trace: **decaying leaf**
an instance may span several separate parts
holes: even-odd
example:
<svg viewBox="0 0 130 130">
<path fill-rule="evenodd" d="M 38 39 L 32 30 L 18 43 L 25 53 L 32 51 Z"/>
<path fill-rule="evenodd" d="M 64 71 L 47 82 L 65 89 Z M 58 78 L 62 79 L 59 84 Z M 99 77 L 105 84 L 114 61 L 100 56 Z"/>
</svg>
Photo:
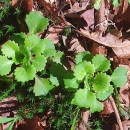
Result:
<svg viewBox="0 0 130 130">
<path fill-rule="evenodd" d="M 73 51 L 77 52 L 81 52 L 85 51 L 85 50 L 78 39 L 77 38 L 73 38 L 71 42 L 70 43 L 71 47 L 70 50 Z"/>
<path fill-rule="evenodd" d="M 100 112 L 101 117 L 102 116 L 105 116 L 110 114 L 114 112 L 113 108 L 110 101 L 109 100 L 109 99 L 105 101 L 104 104 L 104 108 L 102 112 Z"/>
<path fill-rule="evenodd" d="M 22 9 L 22 11 L 28 12 L 32 11 L 33 5 L 34 5 L 33 0 L 12 0 L 12 4 L 11 2 L 12 7 L 17 7 L 17 6 Z"/>
<path fill-rule="evenodd" d="M 78 38 L 74 38 L 73 36 L 70 42 L 67 41 L 67 36 L 62 36 L 62 39 L 64 44 L 69 51 L 76 52 L 81 52 L 85 51 L 84 47 L 83 47 L 81 42 L 80 42 Z"/>
<path fill-rule="evenodd" d="M 108 47 L 111 47 L 116 55 L 119 57 L 124 58 L 130 58 L 130 41 L 126 39 L 126 40 L 123 41 L 117 37 L 109 33 L 105 36 L 103 37 L 102 38 L 102 34 L 98 32 L 90 33 L 90 32 L 86 30 L 80 29 L 80 32 L 78 31 L 80 34 L 100 44 Z"/>
<path fill-rule="evenodd" d="M 71 8 L 71 9 L 68 10 L 64 12 L 64 15 L 71 17 L 77 17 L 80 15 L 76 13 L 81 13 L 81 12 L 86 10 L 86 8 L 88 5 L 88 1 L 84 1 L 84 3 L 82 3 L 82 7 L 80 7 L 80 3 L 76 2 L 74 4 Z"/>
<path fill-rule="evenodd" d="M 123 130 L 129 130 L 130 128 L 130 120 L 126 120 L 122 122 Z M 112 129 L 113 130 L 120 130 L 119 126 L 116 124 L 115 124 Z"/>
<path fill-rule="evenodd" d="M 51 39 L 55 45 L 56 44 L 59 42 L 59 35 L 58 37 L 59 33 L 63 30 L 63 27 L 57 26 L 53 26 L 55 27 L 49 27 L 49 29 L 47 31 L 46 37 Z"/>
<path fill-rule="evenodd" d="M 80 17 L 82 17 L 86 22 L 86 26 L 84 28 L 87 30 L 89 30 L 89 28 L 92 28 L 93 30 L 94 26 L 94 8 L 86 10 L 84 13 L 82 13 Z"/>
</svg>

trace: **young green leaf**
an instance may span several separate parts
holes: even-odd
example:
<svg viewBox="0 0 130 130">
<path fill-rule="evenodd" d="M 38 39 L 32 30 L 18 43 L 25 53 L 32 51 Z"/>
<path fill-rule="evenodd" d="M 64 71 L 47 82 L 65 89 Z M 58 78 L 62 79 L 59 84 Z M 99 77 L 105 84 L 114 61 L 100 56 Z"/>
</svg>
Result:
<svg viewBox="0 0 130 130">
<path fill-rule="evenodd" d="M 56 52 L 54 57 L 53 58 L 53 62 L 55 62 L 61 64 L 63 63 L 61 63 L 62 59 L 64 53 L 59 51 L 57 52 Z"/>
<path fill-rule="evenodd" d="M 102 0 L 95 0 L 94 7 L 97 11 L 100 7 L 101 1 Z"/>
<path fill-rule="evenodd" d="M 110 85 L 111 80 L 110 76 L 105 74 L 106 73 L 98 73 L 95 77 L 92 83 L 93 85 L 93 90 L 96 92 L 103 92 L 108 90 Z"/>
<path fill-rule="evenodd" d="M 12 121 L 8 128 L 5 130 L 13 130 L 13 127 L 15 123 L 15 121 L 16 120 Z"/>
<path fill-rule="evenodd" d="M 76 64 L 77 64 L 85 60 L 87 61 L 91 61 L 92 57 L 93 57 L 91 53 L 87 51 L 83 52 L 81 52 L 76 55 L 75 60 Z"/>
<path fill-rule="evenodd" d="M 26 19 L 25 20 L 29 30 L 30 35 L 31 34 L 35 34 L 41 32 L 42 32 L 47 28 L 48 24 L 49 26 L 48 19 L 41 15 L 40 12 L 36 11 L 37 12 L 32 12 L 27 15 L 26 14 Z"/>
<path fill-rule="evenodd" d="M 66 70 L 65 69 L 63 66 L 63 65 L 55 63 L 51 66 L 50 70 L 50 74 L 57 78 L 59 82 L 60 85 L 63 85 L 63 79 L 68 79 L 73 77 L 73 74 L 71 73 Z"/>
<path fill-rule="evenodd" d="M 35 68 L 31 65 L 26 65 L 28 66 L 21 67 L 17 67 L 14 72 L 15 78 L 17 81 L 22 82 L 26 82 L 30 80 L 33 80 L 35 76 L 36 72 Z"/>
<path fill-rule="evenodd" d="M 25 45 L 28 49 L 29 47 L 29 51 L 30 50 L 36 46 L 40 41 L 40 38 L 37 36 L 33 34 L 28 36 L 27 36 L 24 42 Z"/>
<path fill-rule="evenodd" d="M 75 77 L 79 80 L 81 80 L 88 74 L 94 74 L 95 70 L 93 63 L 92 65 L 91 62 L 83 61 L 85 62 L 82 62 L 76 65 L 74 69 L 74 73 Z"/>
<path fill-rule="evenodd" d="M 127 72 L 128 72 L 126 68 L 124 67 L 119 67 L 115 69 L 111 77 L 112 78 L 112 82 L 113 82 L 115 86 L 120 87 L 124 86 L 126 84 L 127 80 Z"/>
<path fill-rule="evenodd" d="M 113 0 L 112 3 L 114 6 L 114 7 L 118 7 L 120 4 L 120 0 Z"/>
<path fill-rule="evenodd" d="M 90 91 L 86 89 L 81 89 L 77 90 L 77 91 L 74 96 L 74 97 L 71 102 L 71 104 L 73 104 L 79 106 L 80 108 L 84 107 L 87 108 L 91 107 L 91 105 L 96 99 L 95 93 L 93 93 Z"/>
<path fill-rule="evenodd" d="M 54 86 L 50 83 L 48 79 L 38 77 L 37 75 L 35 78 L 35 83 L 33 92 L 35 93 L 35 96 L 46 96 L 50 90 L 54 88 Z"/>
<path fill-rule="evenodd" d="M 19 45 L 23 44 L 25 39 L 26 39 L 27 35 L 25 33 L 21 32 L 22 33 L 16 33 L 11 36 L 10 40 L 15 42 L 16 43 L 20 44 Z"/>
<path fill-rule="evenodd" d="M 39 43 L 34 46 L 36 47 L 32 48 L 31 52 L 34 54 L 38 55 L 44 52 L 44 51 L 46 47 L 46 40 L 45 39 L 41 39 Z"/>
<path fill-rule="evenodd" d="M 75 78 L 71 78 L 73 79 L 64 79 L 65 88 L 66 88 L 69 89 L 67 88 L 73 89 L 77 89 L 79 85 L 77 82 L 77 79 Z"/>
<path fill-rule="evenodd" d="M 39 56 L 35 56 L 32 60 L 32 63 L 34 67 L 35 67 L 37 72 L 40 71 L 44 70 L 44 69 L 46 65 L 47 59 L 42 55 L 37 55 Z"/>
<path fill-rule="evenodd" d="M 19 55 L 21 52 L 22 55 L 20 56 L 24 55 L 23 60 L 22 62 L 24 62 L 22 63 L 26 65 L 30 63 L 31 56 L 31 52 L 29 51 L 27 47 L 21 45 L 20 47 L 20 51 Z M 16 55 L 16 57 L 17 57 L 17 56 Z"/>
<path fill-rule="evenodd" d="M 51 73 L 50 78 L 50 83 L 51 81 L 52 85 L 57 86 L 59 86 L 59 82 L 57 78 L 58 77 L 54 77 Z"/>
<path fill-rule="evenodd" d="M 98 112 L 102 111 L 104 106 L 103 103 L 102 103 L 97 100 L 96 100 L 92 102 L 91 105 L 90 109 L 91 113 Z"/>
<path fill-rule="evenodd" d="M 92 62 L 94 65 L 97 71 L 102 71 L 103 72 L 108 70 L 109 68 L 110 70 L 110 62 L 107 58 L 100 54 L 97 54 L 97 55 L 93 57 Z"/>
<path fill-rule="evenodd" d="M 11 67 L 13 63 L 11 60 L 7 59 L 8 58 L 4 56 L 0 56 L 0 63 L 1 61 L 0 66 L 0 74 L 1 76 L 9 74 L 10 70 L 11 72 Z"/>
<path fill-rule="evenodd" d="M 2 124 L 3 123 L 7 123 L 12 121 L 16 118 L 11 118 L 7 117 L 9 118 L 3 117 L 0 116 L 0 123 Z"/>
<path fill-rule="evenodd" d="M 8 57 L 14 57 L 15 56 L 15 52 L 18 52 L 19 50 L 19 48 L 17 44 L 13 41 L 9 41 L 11 40 L 7 41 L 2 47 L 1 50 L 3 54 L 4 55 Z"/>
<path fill-rule="evenodd" d="M 113 93 L 113 89 L 114 89 L 111 85 L 108 90 L 103 92 L 98 92 L 96 93 L 97 99 L 101 100 L 99 101 L 104 101 L 105 100 Z"/>
<path fill-rule="evenodd" d="M 43 54 L 47 57 L 51 57 L 55 55 L 56 51 L 55 52 L 55 47 L 51 39 L 47 38 L 45 38 L 44 41 L 46 46 L 44 51 Z"/>
</svg>

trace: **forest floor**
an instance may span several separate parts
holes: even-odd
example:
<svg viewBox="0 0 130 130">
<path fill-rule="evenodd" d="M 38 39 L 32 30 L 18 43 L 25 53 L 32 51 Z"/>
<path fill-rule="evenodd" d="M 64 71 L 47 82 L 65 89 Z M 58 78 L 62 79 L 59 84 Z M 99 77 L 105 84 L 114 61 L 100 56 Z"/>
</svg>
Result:
<svg viewBox="0 0 130 130">
<path fill-rule="evenodd" d="M 104 110 L 99 113 L 92 114 L 87 110 L 82 110 L 79 119 L 82 120 L 79 125 L 76 129 L 83 130 L 92 130 L 90 129 L 99 130 L 130 130 L 130 75 L 130 40 L 130 6 L 127 0 L 121 0 L 119 6 L 115 7 L 106 0 L 101 0 L 101 4 L 98 10 L 95 9 L 91 0 L 28 0 L 13 0 L 8 3 L 0 0 L 0 43 L 1 45 L 5 43 L 13 33 L 22 32 L 28 32 L 24 21 L 26 14 L 32 11 L 40 11 L 42 15 L 48 18 L 50 22 L 49 26 L 45 31 L 40 34 L 41 37 L 45 37 L 49 38 L 53 41 L 55 46 L 58 46 L 60 42 L 63 46 L 59 49 L 66 55 L 65 65 L 71 69 L 73 68 L 73 56 L 75 53 L 87 51 L 91 52 L 94 55 L 99 54 L 103 55 L 109 59 L 113 68 L 120 66 L 124 67 L 128 70 L 127 79 L 127 84 L 118 90 L 118 97 L 120 105 L 120 112 L 118 109 L 117 104 L 116 106 L 117 101 L 114 95 L 110 96 L 107 100 L 104 101 Z M 52 129 L 46 127 L 49 113 L 45 115 L 40 116 L 36 114 L 32 119 L 27 119 L 20 121 L 16 123 L 14 129 L 21 130 L 41 130 Z M 0 114 L 5 117 L 17 114 L 17 108 L 19 105 L 15 96 L 11 96 L 0 103 Z M 6 129 L 10 124 L 1 124 L 0 130 Z M 68 130 L 69 128 L 62 128 Z M 59 130 L 63 130 L 60 127 Z"/>
</svg>

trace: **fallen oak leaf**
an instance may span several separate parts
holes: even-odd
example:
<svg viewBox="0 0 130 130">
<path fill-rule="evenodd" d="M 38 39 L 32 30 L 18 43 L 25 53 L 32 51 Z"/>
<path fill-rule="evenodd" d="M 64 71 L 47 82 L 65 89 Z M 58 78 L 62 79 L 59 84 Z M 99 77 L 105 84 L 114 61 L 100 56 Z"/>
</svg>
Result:
<svg viewBox="0 0 130 130">
<path fill-rule="evenodd" d="M 124 58 L 130 58 L 130 50 L 129 52 L 130 48 L 130 41 L 126 39 L 123 41 L 117 37 L 109 33 L 104 37 L 101 36 L 103 35 L 99 32 L 95 32 L 91 33 L 89 31 L 82 29 L 79 30 L 81 31 L 76 30 L 77 34 L 78 32 L 79 34 L 84 36 L 102 45 L 109 47 L 111 47 L 116 55 L 119 57 Z"/>
</svg>

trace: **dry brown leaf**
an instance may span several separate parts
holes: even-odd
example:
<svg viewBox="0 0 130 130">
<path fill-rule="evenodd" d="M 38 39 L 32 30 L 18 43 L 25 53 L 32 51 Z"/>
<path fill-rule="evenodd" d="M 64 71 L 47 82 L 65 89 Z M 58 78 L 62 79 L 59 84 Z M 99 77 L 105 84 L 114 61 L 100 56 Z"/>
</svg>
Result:
<svg viewBox="0 0 130 130">
<path fill-rule="evenodd" d="M 109 99 L 105 101 L 104 104 L 104 108 L 102 112 L 100 112 L 100 115 L 103 116 L 108 115 L 114 112 L 113 108 L 110 101 L 109 100 Z"/>
<path fill-rule="evenodd" d="M 102 45 L 109 47 L 111 47 L 116 55 L 119 57 L 124 58 L 130 58 L 130 41 L 126 39 L 126 40 L 123 41 L 117 37 L 109 33 L 105 36 L 103 37 L 102 38 L 102 34 L 98 32 L 90 33 L 89 31 L 82 29 L 79 30 L 81 31 L 77 31 L 77 32 L 86 37 Z"/>
<path fill-rule="evenodd" d="M 17 130 L 45 130 L 38 125 L 39 119 L 35 116 L 31 119 L 26 119 L 22 121 L 19 121 L 18 125 L 17 123 L 18 127 Z"/>
<path fill-rule="evenodd" d="M 59 26 L 52 26 L 54 27 L 49 27 L 48 32 L 47 30 L 46 38 L 50 38 L 53 42 L 55 44 L 57 44 L 59 41 L 59 35 L 58 37 L 59 33 L 63 30 L 63 27 Z"/>
<path fill-rule="evenodd" d="M 76 2 L 74 4 L 71 8 L 71 9 L 68 10 L 64 12 L 64 15 L 71 17 L 79 17 L 80 15 L 76 13 L 79 13 L 86 10 L 87 5 L 88 7 L 88 3 L 86 0 L 83 4 L 82 2 L 82 7 L 80 7 L 80 3 Z"/>
<path fill-rule="evenodd" d="M 32 11 L 34 3 L 33 4 L 33 0 L 12 0 L 12 4 L 11 2 L 12 7 L 19 6 L 22 10 L 23 11 L 28 12 Z"/>
<path fill-rule="evenodd" d="M 123 130 L 129 130 L 130 128 L 130 120 L 126 120 L 122 122 L 123 128 Z M 116 124 L 115 124 L 112 129 L 113 130 L 120 130 L 118 125 Z"/>
<path fill-rule="evenodd" d="M 90 9 L 89 9 L 85 11 L 85 12 L 80 15 L 80 17 L 84 19 L 85 20 L 87 24 L 84 28 L 87 30 L 89 30 L 89 28 L 93 28 L 92 29 L 94 28 L 94 8 Z"/>
<path fill-rule="evenodd" d="M 78 52 L 82 52 L 86 50 L 84 49 L 83 46 L 82 47 L 80 42 L 77 38 L 73 38 L 71 42 L 70 43 L 71 46 L 69 50 L 72 51 Z"/>
</svg>

